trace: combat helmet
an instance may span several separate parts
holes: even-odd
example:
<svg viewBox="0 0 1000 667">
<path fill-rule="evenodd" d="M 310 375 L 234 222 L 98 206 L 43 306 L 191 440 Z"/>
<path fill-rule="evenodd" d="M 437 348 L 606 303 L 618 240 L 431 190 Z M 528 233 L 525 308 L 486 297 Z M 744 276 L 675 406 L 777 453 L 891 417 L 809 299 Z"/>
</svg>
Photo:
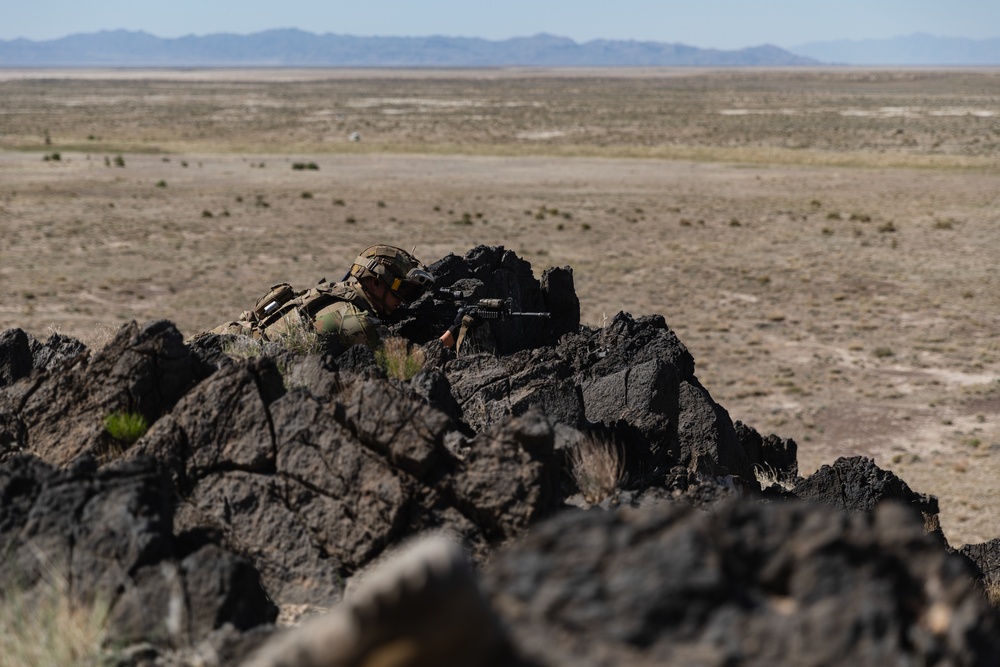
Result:
<svg viewBox="0 0 1000 667">
<path fill-rule="evenodd" d="M 371 246 L 363 251 L 354 262 L 349 274 L 359 280 L 366 277 L 375 277 L 382 281 L 390 291 L 405 303 L 410 303 L 418 298 L 428 289 L 434 286 L 434 279 L 427 269 L 410 253 L 397 247 L 379 244 Z"/>
</svg>

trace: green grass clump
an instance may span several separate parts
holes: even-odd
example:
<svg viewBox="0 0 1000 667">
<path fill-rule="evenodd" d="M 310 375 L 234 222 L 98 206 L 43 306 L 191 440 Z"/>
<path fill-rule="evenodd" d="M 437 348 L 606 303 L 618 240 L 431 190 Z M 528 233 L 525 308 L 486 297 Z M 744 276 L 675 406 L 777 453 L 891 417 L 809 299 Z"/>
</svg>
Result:
<svg viewBox="0 0 1000 667">
<path fill-rule="evenodd" d="M 104 420 L 105 431 L 116 441 L 127 446 L 132 444 L 145 434 L 149 427 L 148 421 L 142 414 L 134 412 L 119 411 L 107 415 Z"/>
<path fill-rule="evenodd" d="M 411 347 L 410 342 L 403 338 L 394 337 L 385 340 L 382 347 L 375 351 L 376 362 L 388 377 L 405 381 L 410 379 L 420 372 L 425 362 L 425 354 L 421 348 Z"/>
</svg>

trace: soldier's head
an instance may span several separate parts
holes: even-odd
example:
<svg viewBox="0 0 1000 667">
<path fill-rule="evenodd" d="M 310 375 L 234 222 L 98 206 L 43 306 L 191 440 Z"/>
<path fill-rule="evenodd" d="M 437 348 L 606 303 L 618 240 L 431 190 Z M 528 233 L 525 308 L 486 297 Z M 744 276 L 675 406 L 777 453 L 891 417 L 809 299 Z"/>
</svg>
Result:
<svg viewBox="0 0 1000 667">
<path fill-rule="evenodd" d="M 386 245 L 374 245 L 363 251 L 357 258 L 351 268 L 350 274 L 358 280 L 382 315 L 389 315 L 402 303 L 410 303 L 418 298 L 434 284 L 434 279 L 425 266 L 420 263 L 412 254 L 399 248 Z"/>
</svg>

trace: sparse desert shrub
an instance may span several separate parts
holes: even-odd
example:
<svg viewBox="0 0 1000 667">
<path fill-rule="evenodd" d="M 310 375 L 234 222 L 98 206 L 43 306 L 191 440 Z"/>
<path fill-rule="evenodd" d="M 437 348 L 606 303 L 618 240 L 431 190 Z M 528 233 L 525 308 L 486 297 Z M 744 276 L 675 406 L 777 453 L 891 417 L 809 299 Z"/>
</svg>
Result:
<svg viewBox="0 0 1000 667">
<path fill-rule="evenodd" d="M 111 437 L 115 441 L 126 447 L 134 443 L 145 434 L 149 427 L 148 421 L 142 414 L 128 411 L 118 411 L 107 415 L 104 419 L 105 430 Z"/>
<path fill-rule="evenodd" d="M 321 352 L 324 348 L 323 340 L 317 332 L 303 321 L 294 317 L 285 317 L 286 332 L 277 339 L 284 349 L 296 354 L 305 355 Z"/>
<path fill-rule="evenodd" d="M 301 198 L 304 199 L 311 199 L 313 198 L 313 194 L 309 191 L 305 191 L 301 193 Z"/>
<path fill-rule="evenodd" d="M 842 218 L 841 214 L 838 212 L 831 212 L 827 214 L 827 219 L 834 220 L 841 220 Z"/>
<path fill-rule="evenodd" d="M 866 223 L 871 221 L 870 215 L 864 214 L 853 213 L 849 216 L 851 221 L 857 221 Z"/>
<path fill-rule="evenodd" d="M 344 200 L 339 198 L 333 200 L 333 205 L 336 206 L 344 206 L 346 205 Z"/>
<path fill-rule="evenodd" d="M 314 162 L 296 162 L 292 164 L 292 170 L 319 170 L 319 166 Z"/>
<path fill-rule="evenodd" d="M 585 501 L 591 504 L 596 504 L 615 496 L 624 485 L 626 480 L 623 457 L 620 448 L 613 444 L 593 437 L 584 437 L 569 452 L 570 473 Z"/>
<path fill-rule="evenodd" d="M 225 344 L 222 349 L 223 353 L 231 357 L 242 359 L 254 358 L 260 356 L 269 350 L 273 352 L 280 350 L 284 350 L 301 355 L 305 355 L 322 352 L 325 346 L 322 338 L 317 332 L 300 320 L 293 316 L 286 316 L 284 321 L 285 325 L 285 334 L 272 336 L 273 340 L 268 341 L 247 335 L 236 336 Z"/>
<path fill-rule="evenodd" d="M 888 221 L 878 227 L 878 231 L 882 233 L 893 233 L 898 231 L 893 222 L 894 221 Z"/>
<path fill-rule="evenodd" d="M 125 168 L 125 161 L 123 156 L 120 154 L 114 157 L 113 162 L 116 167 L 120 167 Z"/>
<path fill-rule="evenodd" d="M 240 359 L 248 359 L 260 356 L 263 352 L 264 342 L 249 336 L 238 335 L 222 345 L 222 352 L 227 356 Z"/>
<path fill-rule="evenodd" d="M 763 490 L 775 484 L 787 491 L 792 490 L 795 486 L 794 482 L 787 479 L 783 479 L 771 465 L 754 464 L 753 468 L 756 479 L 760 484 Z"/>
<path fill-rule="evenodd" d="M 57 152 L 52 152 L 54 153 L 43 155 L 43 161 L 61 161 L 61 154 Z"/>
<path fill-rule="evenodd" d="M 1000 609 L 1000 579 L 994 578 L 987 580 L 984 584 L 984 586 L 988 601 L 995 608 Z"/>
<path fill-rule="evenodd" d="M 375 351 L 376 362 L 388 377 L 405 381 L 410 379 L 420 372 L 426 360 L 423 349 L 412 345 L 408 340 L 398 337 L 385 339 L 382 347 Z"/>
<path fill-rule="evenodd" d="M 945 230 L 949 230 L 953 229 L 956 222 L 953 218 L 949 218 L 944 220 L 936 220 L 933 226 L 935 230 L 936 229 Z"/>
<path fill-rule="evenodd" d="M 156 183 L 156 187 L 164 188 L 168 186 L 165 180 L 161 180 Z"/>
<path fill-rule="evenodd" d="M 734 227 L 740 227 L 741 225 L 741 221 L 736 218 L 732 218 L 729 223 L 729 226 Z"/>
<path fill-rule="evenodd" d="M 873 352 L 874 356 L 878 358 L 886 358 L 894 356 L 894 352 L 891 348 L 882 346 L 884 347 L 877 347 Z"/>
<path fill-rule="evenodd" d="M 209 210 L 208 211 L 207 209 L 202 211 L 202 214 L 201 214 L 203 218 L 211 218 L 213 217 L 213 213 Z"/>
<path fill-rule="evenodd" d="M 76 336 L 89 350 L 99 350 L 109 343 L 116 336 L 118 329 L 115 325 L 104 323 L 95 326 L 91 332 Z M 50 334 L 54 333 L 58 330 L 54 327 L 49 329 Z M 101 288 L 106 290 L 106 287 Z"/>
<path fill-rule="evenodd" d="M 30 591 L 7 586 L 0 604 L 0 653 L 3 665 L 10 667 L 45 667 L 95 666 L 104 663 L 103 646 L 110 606 L 102 600 L 89 606 L 75 603 L 70 598 L 68 582 L 52 574 L 49 572 L 43 581 Z"/>
</svg>

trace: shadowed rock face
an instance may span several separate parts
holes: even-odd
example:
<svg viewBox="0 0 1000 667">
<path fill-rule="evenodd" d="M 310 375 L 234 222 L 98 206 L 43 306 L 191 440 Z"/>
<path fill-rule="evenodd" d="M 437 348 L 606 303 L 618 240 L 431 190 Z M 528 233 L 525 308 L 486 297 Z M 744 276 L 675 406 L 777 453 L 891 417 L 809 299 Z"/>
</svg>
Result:
<svg viewBox="0 0 1000 667">
<path fill-rule="evenodd" d="M 515 641 L 530 657 L 545 665 L 696 664 L 728 665 L 931 664 L 988 665 L 1000 654 L 996 612 L 988 607 L 973 581 L 974 571 L 964 559 L 946 553 L 937 539 L 924 534 L 921 516 L 910 508 L 886 503 L 873 513 L 852 515 L 797 502 L 765 504 L 730 501 L 709 514 L 677 505 L 662 505 L 650 511 L 567 512 L 535 528 L 522 541 L 498 554 L 486 570 L 484 586 L 513 631 Z"/>
<path fill-rule="evenodd" d="M 602 330 L 582 328 L 570 269 L 552 269 L 537 282 L 528 263 L 502 248 L 481 248 L 435 263 L 440 286 L 472 285 L 484 297 L 513 297 L 524 310 L 549 310 L 560 317 L 512 326 L 483 325 L 460 357 L 435 342 L 439 324 L 405 316 L 393 326 L 400 332 L 427 337 L 425 368 L 409 382 L 387 379 L 368 348 L 302 357 L 276 348 L 252 360 L 226 357 L 226 338 L 207 334 L 186 344 L 170 322 L 125 326 L 111 343 L 93 354 L 55 336 L 43 345 L 17 330 L 0 333 L 0 550 L 14 556 L 0 564 L 32 586 L 43 579 L 39 554 L 60 563 L 79 600 L 112 597 L 115 635 L 124 642 L 150 642 L 191 662 L 208 659 L 195 645 L 203 639 L 218 656 L 237 656 L 269 633 L 255 628 L 274 619 L 276 608 L 328 607 L 342 598 L 347 583 L 410 537 L 435 529 L 462 541 L 476 562 L 490 563 L 486 582 L 494 608 L 510 625 L 515 642 L 540 664 L 640 664 L 670 660 L 685 664 L 764 664 L 828 637 L 819 655 L 895 659 L 970 665 L 994 645 L 982 638 L 993 617 L 969 601 L 967 559 L 946 557 L 941 539 L 926 541 L 907 514 L 879 514 L 883 501 L 899 501 L 933 518 L 937 503 L 866 459 L 842 459 L 806 480 L 797 477 L 794 442 L 733 421 L 696 378 L 694 359 L 661 316 L 616 315 Z M 598 510 L 566 510 L 585 503 L 568 466 L 580 442 L 602 442 L 621 459 Z M 116 462 L 102 420 L 115 409 L 140 412 L 152 425 Z M 783 484 L 762 492 L 753 472 L 765 469 Z M 836 507 L 775 500 L 797 497 Z"/>
<path fill-rule="evenodd" d="M 181 335 L 170 322 L 160 321 L 141 327 L 133 323 L 122 328 L 114 340 L 91 357 L 78 355 L 61 364 L 52 360 L 52 347 L 37 348 L 32 366 L 44 369 L 0 391 L 0 456 L 19 451 L 29 451 L 54 464 L 65 465 L 82 455 L 104 455 L 112 444 L 104 429 L 104 418 L 113 412 L 122 411 L 141 414 L 150 424 L 171 409 L 175 403 L 205 375 L 206 371 L 183 343 Z"/>
<path fill-rule="evenodd" d="M 110 638 L 116 642 L 153 641 L 178 648 L 198 641 L 227 622 L 243 630 L 274 620 L 278 611 L 262 591 L 257 574 L 250 562 L 195 533 L 175 535 L 173 523 L 173 490 L 154 459 L 141 459 L 98 468 L 94 460 L 84 456 L 67 469 L 56 469 L 32 456 L 20 455 L 5 462 L 0 471 L 0 544 L 5 557 L 0 560 L 0 579 L 17 588 L 30 589 L 39 585 L 66 587 L 66 593 L 80 601 L 110 605 Z"/>
</svg>

